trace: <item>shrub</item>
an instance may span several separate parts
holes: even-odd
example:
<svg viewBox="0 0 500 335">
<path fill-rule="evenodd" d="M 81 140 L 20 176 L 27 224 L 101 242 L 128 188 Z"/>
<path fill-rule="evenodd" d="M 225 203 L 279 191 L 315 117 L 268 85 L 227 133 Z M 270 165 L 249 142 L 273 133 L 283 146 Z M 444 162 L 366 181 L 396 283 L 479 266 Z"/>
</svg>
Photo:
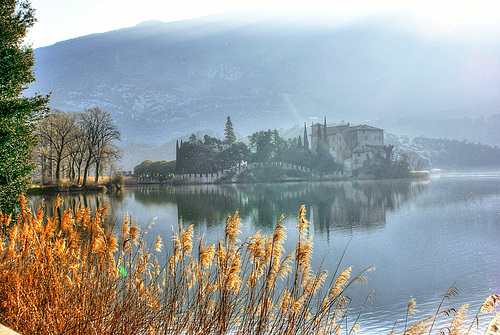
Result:
<svg viewBox="0 0 500 335">
<path fill-rule="evenodd" d="M 106 181 L 105 185 L 108 191 L 111 192 L 118 192 L 124 189 L 125 178 L 122 174 L 118 174 Z"/>
</svg>

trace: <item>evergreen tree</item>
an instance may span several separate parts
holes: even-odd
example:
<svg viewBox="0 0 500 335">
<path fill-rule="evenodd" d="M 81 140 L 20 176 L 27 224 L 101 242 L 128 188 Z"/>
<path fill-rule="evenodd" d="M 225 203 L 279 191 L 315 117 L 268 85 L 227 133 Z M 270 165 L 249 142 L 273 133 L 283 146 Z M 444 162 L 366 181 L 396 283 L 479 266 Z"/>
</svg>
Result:
<svg viewBox="0 0 500 335">
<path fill-rule="evenodd" d="M 197 135 L 198 134 L 192 133 L 189 138 L 189 143 L 192 144 L 200 144 L 201 142 L 198 137 Z"/>
<path fill-rule="evenodd" d="M 328 138 L 327 126 L 326 115 L 324 118 L 323 136 L 323 141 L 325 148 L 329 149 Z"/>
<path fill-rule="evenodd" d="M 176 156 L 175 163 L 176 161 L 175 169 L 174 173 L 179 173 L 179 163 L 180 165 L 179 155 L 180 149 L 179 144 L 179 140 L 177 140 L 176 143 Z"/>
<path fill-rule="evenodd" d="M 177 140 L 176 143 L 176 161 L 180 160 L 179 159 L 179 140 Z"/>
<path fill-rule="evenodd" d="M 309 144 L 307 132 L 306 122 L 304 122 L 304 134 L 303 138 L 304 138 L 303 142 L 304 144 L 304 148 L 305 150 L 309 150 Z"/>
<path fill-rule="evenodd" d="M 184 144 L 182 139 L 179 146 L 178 153 L 176 163 L 176 173 L 184 173 L 185 161 L 184 148 Z"/>
<path fill-rule="evenodd" d="M 0 209 L 4 212 L 12 212 L 15 208 L 20 195 L 26 190 L 29 180 L 28 174 L 34 169 L 33 156 L 33 150 L 37 142 L 34 132 L 40 117 L 47 110 L 48 96 L 37 95 L 33 97 L 21 97 L 22 92 L 35 80 L 32 68 L 34 64 L 34 56 L 32 47 L 24 44 L 24 39 L 29 28 L 33 26 L 36 21 L 33 9 L 28 1 L 10 0 L 1 0 L 0 5 Z"/>
<path fill-rule="evenodd" d="M 229 116 L 227 116 L 227 120 L 226 122 L 224 134 L 225 134 L 225 142 L 227 145 L 231 145 L 236 142 L 236 137 L 234 132 L 233 125 Z"/>
<path fill-rule="evenodd" d="M 302 143 L 301 136 L 299 135 L 297 143 L 297 147 L 301 148 L 303 146 Z"/>
<path fill-rule="evenodd" d="M 317 137 L 316 152 L 318 153 L 323 147 L 323 138 L 321 128 L 321 126 L 318 122 L 317 133 Z"/>
</svg>

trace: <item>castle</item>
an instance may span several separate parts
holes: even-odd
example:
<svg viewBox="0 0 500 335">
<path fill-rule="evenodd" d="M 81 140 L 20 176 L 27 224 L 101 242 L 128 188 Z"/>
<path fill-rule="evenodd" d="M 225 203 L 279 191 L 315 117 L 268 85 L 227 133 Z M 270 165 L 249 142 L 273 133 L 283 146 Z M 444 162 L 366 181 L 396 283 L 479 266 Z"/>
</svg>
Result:
<svg viewBox="0 0 500 335">
<path fill-rule="evenodd" d="M 330 126 L 326 126 L 326 119 L 324 124 L 317 123 L 312 125 L 311 140 L 311 149 L 315 154 L 318 150 L 318 145 L 323 142 L 336 162 L 344 165 L 344 169 L 348 171 L 355 169 L 360 168 L 366 160 L 373 157 L 374 153 L 380 150 L 384 146 L 383 129 L 367 125 L 362 125 L 352 126 L 348 123 L 347 125 Z"/>
</svg>

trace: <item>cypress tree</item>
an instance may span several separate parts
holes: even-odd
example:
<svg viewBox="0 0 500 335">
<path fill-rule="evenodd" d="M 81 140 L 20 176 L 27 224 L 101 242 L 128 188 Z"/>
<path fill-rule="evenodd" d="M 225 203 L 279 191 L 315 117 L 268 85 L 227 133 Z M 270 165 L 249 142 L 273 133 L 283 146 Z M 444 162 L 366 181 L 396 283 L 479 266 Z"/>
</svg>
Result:
<svg viewBox="0 0 500 335">
<path fill-rule="evenodd" d="M 325 146 L 325 148 L 327 148 L 329 147 L 328 142 L 328 137 L 327 126 L 326 115 L 324 118 L 324 125 L 323 138 L 323 142 Z"/>
<path fill-rule="evenodd" d="M 177 139 L 176 144 L 176 161 L 178 161 L 179 153 L 179 142 Z"/>
<path fill-rule="evenodd" d="M 301 148 L 303 146 L 302 143 L 301 136 L 299 135 L 297 143 L 297 147 Z"/>
<path fill-rule="evenodd" d="M 176 163 L 176 172 L 181 174 L 184 173 L 184 168 L 185 164 L 184 160 L 184 147 L 182 139 L 179 146 L 178 156 L 178 160 Z"/>
<path fill-rule="evenodd" d="M 175 173 L 179 173 L 179 152 L 180 148 L 179 147 L 179 140 L 177 140 L 176 143 L 176 158 Z"/>
<path fill-rule="evenodd" d="M 305 150 L 309 150 L 309 145 L 307 131 L 306 122 L 304 122 L 304 138 L 303 136 L 304 140 L 303 139 L 304 148 Z"/>
<path fill-rule="evenodd" d="M 317 150 L 316 148 L 317 153 L 321 150 L 323 142 L 323 138 L 321 130 L 321 126 L 318 122 L 318 126 L 317 143 Z"/>
</svg>

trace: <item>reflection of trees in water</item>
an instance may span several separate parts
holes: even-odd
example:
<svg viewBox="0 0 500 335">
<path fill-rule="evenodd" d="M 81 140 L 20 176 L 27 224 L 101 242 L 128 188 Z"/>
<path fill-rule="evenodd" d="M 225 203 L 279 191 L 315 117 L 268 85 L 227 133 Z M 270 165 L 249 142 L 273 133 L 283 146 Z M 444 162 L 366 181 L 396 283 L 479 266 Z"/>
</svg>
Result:
<svg viewBox="0 0 500 335">
<path fill-rule="evenodd" d="M 175 195 L 175 191 L 172 187 L 164 185 L 149 185 L 139 185 L 129 189 L 133 193 L 135 200 L 140 202 L 146 206 L 149 206 L 165 204 L 176 204 Z"/>
<path fill-rule="evenodd" d="M 223 223 L 228 214 L 233 214 L 238 208 L 240 217 L 249 218 L 257 225 L 264 227 L 273 227 L 280 215 L 284 213 L 286 217 L 296 217 L 300 206 L 305 203 L 303 199 L 307 199 L 307 188 L 298 187 L 289 183 L 285 186 L 276 184 L 257 184 L 253 185 L 204 185 L 151 187 L 151 186 L 134 188 L 134 199 L 146 205 L 173 203 L 177 204 L 179 220 L 197 225 L 204 222 L 209 226 Z"/>
<path fill-rule="evenodd" d="M 205 221 L 207 226 L 218 225 L 224 222 L 228 214 L 232 214 L 235 210 L 240 209 L 240 215 L 244 215 L 248 210 L 247 205 L 247 200 L 244 195 L 237 192 L 230 186 L 218 187 L 211 185 L 204 185 L 200 186 L 189 186 L 175 187 L 174 192 L 178 210 L 178 216 L 182 221 L 191 223 L 196 225 Z"/>
<path fill-rule="evenodd" d="M 282 213 L 287 218 L 296 218 L 301 205 L 305 205 L 308 210 L 307 217 L 313 224 L 316 234 L 329 234 L 332 229 L 348 233 L 354 230 L 369 230 L 384 226 L 386 211 L 393 210 L 422 193 L 426 184 L 400 180 L 396 181 L 325 182 L 239 185 L 203 185 L 181 186 L 150 185 L 133 187 L 118 195 L 108 194 L 73 195 L 65 193 L 63 208 L 71 208 L 75 210 L 79 202 L 94 209 L 103 204 L 106 199 L 110 204 L 110 222 L 121 221 L 116 215 L 125 197 L 130 197 L 146 206 L 157 206 L 177 204 L 178 218 L 187 223 L 197 224 L 205 224 L 209 227 L 223 224 L 227 215 L 238 209 L 241 217 L 250 220 L 257 227 L 264 229 L 272 228 Z M 47 214 L 52 215 L 56 196 L 44 195 Z M 31 195 L 30 201 L 36 209 L 41 202 L 41 195 Z"/>
<path fill-rule="evenodd" d="M 377 181 L 313 183 L 258 184 L 250 185 L 237 185 L 227 186 L 205 185 L 176 187 L 166 190 L 164 196 L 148 189 L 145 198 L 150 202 L 157 198 L 160 201 L 165 202 L 167 198 L 177 203 L 179 218 L 186 222 L 197 224 L 204 222 L 209 226 L 223 223 L 227 215 L 238 209 L 241 217 L 245 218 L 249 217 L 257 227 L 266 228 L 273 227 L 281 214 L 288 218 L 296 217 L 300 206 L 304 204 L 309 209 L 308 218 L 313 222 L 316 233 L 328 234 L 331 229 L 335 229 L 347 232 L 354 230 L 369 230 L 384 226 L 386 211 L 395 209 L 405 202 L 418 196 L 425 187 L 425 183 L 417 183 L 405 180 L 396 181 Z M 142 198 L 136 195 L 137 201 Z"/>
<path fill-rule="evenodd" d="M 68 209 L 71 209 L 75 214 L 79 204 L 80 204 L 91 209 L 91 213 L 94 213 L 97 208 L 104 205 L 107 200 L 109 206 L 109 210 L 107 218 L 112 225 L 119 221 L 124 219 L 122 218 L 118 218 L 116 212 L 119 203 L 123 202 L 124 198 L 124 193 L 110 194 L 95 193 L 91 194 L 80 194 L 62 193 L 60 196 L 62 203 L 57 212 L 58 217 L 62 217 L 63 212 Z M 37 210 L 43 203 L 45 209 L 44 210 L 45 215 L 50 217 L 54 215 L 54 210 L 57 194 L 34 194 L 28 196 L 29 205 L 33 210 Z"/>
</svg>

